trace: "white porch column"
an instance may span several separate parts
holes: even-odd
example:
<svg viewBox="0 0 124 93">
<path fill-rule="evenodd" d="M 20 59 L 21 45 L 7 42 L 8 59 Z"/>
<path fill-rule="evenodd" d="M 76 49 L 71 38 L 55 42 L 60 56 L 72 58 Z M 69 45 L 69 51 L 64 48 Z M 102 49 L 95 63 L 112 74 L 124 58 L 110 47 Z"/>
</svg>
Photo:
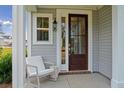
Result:
<svg viewBox="0 0 124 93">
<path fill-rule="evenodd" d="M 23 6 L 17 5 L 19 6 L 13 6 L 12 10 L 13 9 L 12 13 L 13 15 L 13 38 L 12 49 L 13 47 L 12 52 L 12 69 L 13 67 L 12 72 L 13 72 L 12 77 L 13 77 L 12 80 L 12 86 L 16 88 L 22 88 L 24 85 L 25 69 L 25 64 L 24 66 L 25 62 L 25 24 L 24 19 L 25 21 L 24 16 L 24 6 Z"/>
<path fill-rule="evenodd" d="M 112 64 L 112 77 L 111 86 L 114 87 L 124 87 L 124 6 L 120 6 L 122 5 L 118 6 L 112 6 L 112 44 L 113 42 L 112 51 L 112 56 L 113 58 L 112 61 L 113 59 Z"/>
</svg>

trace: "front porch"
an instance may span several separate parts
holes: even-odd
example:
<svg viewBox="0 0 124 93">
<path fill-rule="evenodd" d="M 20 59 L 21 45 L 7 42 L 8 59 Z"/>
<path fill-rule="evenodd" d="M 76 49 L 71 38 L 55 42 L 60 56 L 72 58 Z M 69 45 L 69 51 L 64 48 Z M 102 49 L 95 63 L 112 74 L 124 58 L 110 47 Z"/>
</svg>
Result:
<svg viewBox="0 0 124 93">
<path fill-rule="evenodd" d="M 83 39 L 86 40 L 87 44 L 83 46 L 82 42 L 77 44 L 78 39 L 72 38 L 75 42 L 74 42 L 77 47 L 73 47 L 73 51 L 71 53 L 86 54 L 84 60 L 80 62 L 86 62 L 86 66 L 82 69 L 90 72 L 92 74 L 68 75 L 60 75 L 57 82 L 52 82 L 46 79 L 41 82 L 41 87 L 98 87 L 124 87 L 124 83 L 123 66 L 124 59 L 123 55 L 124 51 L 123 35 L 124 33 L 123 28 L 124 20 L 123 15 L 124 17 L 124 11 L 123 13 L 124 6 L 85 6 L 80 6 L 13 6 L 13 87 L 25 87 L 26 79 L 26 74 L 25 65 L 26 67 L 25 58 L 25 31 L 29 32 L 28 33 L 28 56 L 43 56 L 45 60 L 49 61 L 53 63 L 59 67 L 60 71 L 66 70 L 66 72 L 70 71 L 69 66 L 70 61 L 69 56 L 70 55 L 69 48 L 70 45 L 69 40 L 69 14 L 76 14 L 87 15 L 86 19 L 82 19 L 88 21 L 83 21 L 83 28 L 79 28 L 79 21 L 84 17 L 78 19 L 77 23 L 78 25 L 78 31 L 85 28 L 88 33 L 81 36 L 86 36 L 88 37 Z M 62 36 L 63 26 L 66 33 L 66 38 L 64 38 L 65 42 L 64 49 L 64 62 L 63 59 L 63 51 L 61 39 L 62 39 L 61 34 Z M 99 74 L 92 72 L 98 72 L 103 74 L 111 80 L 105 78 Z M 56 23 L 57 20 L 57 26 L 53 30 L 53 23 Z M 73 69 L 81 68 L 80 64 L 77 65 L 79 66 Z M 40 20 L 40 25 L 36 25 L 39 24 L 36 20 Z M 45 21 L 41 22 L 41 20 L 47 20 L 47 25 Z M 85 23 L 87 25 L 86 29 L 84 26 Z M 75 35 L 80 36 L 80 33 Z M 72 21 L 76 21 L 73 18 Z M 41 25 L 42 22 L 45 25 Z M 86 48 L 88 50 L 82 50 Z M 77 60 L 74 62 L 78 62 Z"/>
<path fill-rule="evenodd" d="M 43 88 L 109 88 L 111 87 L 111 83 L 110 79 L 107 78 L 98 73 L 90 73 L 92 74 L 88 73 L 90 74 L 80 74 L 64 75 L 59 75 L 59 77 L 57 81 L 55 82 L 49 80 L 45 78 L 40 80 L 41 84 L 40 87 Z M 24 86 L 29 88 L 32 86 Z M 34 82 L 36 83 L 35 79 Z"/>
</svg>

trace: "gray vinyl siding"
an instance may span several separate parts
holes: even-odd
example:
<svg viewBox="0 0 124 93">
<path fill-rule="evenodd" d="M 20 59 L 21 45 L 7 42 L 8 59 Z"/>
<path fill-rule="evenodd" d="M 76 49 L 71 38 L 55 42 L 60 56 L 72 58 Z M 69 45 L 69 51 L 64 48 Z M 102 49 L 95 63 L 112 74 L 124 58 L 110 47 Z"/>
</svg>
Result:
<svg viewBox="0 0 124 93">
<path fill-rule="evenodd" d="M 93 71 L 99 72 L 106 76 L 110 78 L 112 77 L 112 6 L 103 6 L 102 8 L 98 10 L 94 10 L 93 13 Z"/>
<path fill-rule="evenodd" d="M 92 23 L 93 21 L 93 70 L 94 72 L 98 72 L 99 68 L 99 34 L 98 27 L 99 29 L 98 21 L 99 23 L 98 16 L 98 11 L 93 10 L 95 11 L 92 12 L 93 14 L 92 13 L 93 17 L 92 16 L 93 20 Z"/>
<path fill-rule="evenodd" d="M 112 77 L 112 6 L 105 6 L 103 7 L 98 11 L 99 15 L 99 72 L 105 75 L 110 78 Z"/>
<path fill-rule="evenodd" d="M 53 44 L 48 44 L 44 45 L 46 44 L 37 45 L 33 45 L 33 42 L 31 47 L 31 52 L 32 56 L 38 56 L 36 55 L 40 56 L 39 55 L 44 57 L 44 60 L 49 61 L 55 63 L 56 63 L 56 55 L 57 57 L 56 52 L 56 34 L 57 33 L 53 32 Z M 38 9 L 37 12 L 40 13 L 52 13 L 54 18 L 55 16 L 55 9 Z M 33 34 L 33 31 L 32 29 L 32 33 Z M 34 36 L 32 35 L 32 37 Z M 33 41 L 33 39 L 31 40 Z"/>
</svg>

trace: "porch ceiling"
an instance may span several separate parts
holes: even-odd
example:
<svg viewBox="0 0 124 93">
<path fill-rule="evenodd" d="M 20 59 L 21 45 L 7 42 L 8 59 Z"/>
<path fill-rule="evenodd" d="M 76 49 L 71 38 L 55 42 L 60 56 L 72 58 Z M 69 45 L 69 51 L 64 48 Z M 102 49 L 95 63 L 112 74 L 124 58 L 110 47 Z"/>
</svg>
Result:
<svg viewBox="0 0 124 93">
<path fill-rule="evenodd" d="M 35 7 L 40 8 L 55 8 L 68 9 L 88 9 L 95 10 L 100 8 L 104 5 L 39 5 Z"/>
</svg>

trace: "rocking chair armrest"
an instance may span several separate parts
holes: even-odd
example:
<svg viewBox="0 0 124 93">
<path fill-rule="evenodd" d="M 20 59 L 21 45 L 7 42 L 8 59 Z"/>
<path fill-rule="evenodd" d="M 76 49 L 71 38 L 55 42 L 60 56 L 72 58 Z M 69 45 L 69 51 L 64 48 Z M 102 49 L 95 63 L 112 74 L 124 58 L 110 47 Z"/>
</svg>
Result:
<svg viewBox="0 0 124 93">
<path fill-rule="evenodd" d="M 29 68 L 34 68 L 36 71 L 37 76 L 38 74 L 38 68 L 39 67 L 35 66 L 29 64 L 26 64 L 26 70 Z"/>
<path fill-rule="evenodd" d="M 54 63 L 50 62 L 44 62 L 44 65 L 48 67 L 53 66 L 54 66 Z"/>
<path fill-rule="evenodd" d="M 54 72 L 55 70 L 58 74 L 59 72 L 59 67 L 57 66 L 50 66 L 50 69 L 54 69 Z"/>
<path fill-rule="evenodd" d="M 58 69 L 58 66 L 50 66 L 51 69 Z"/>
</svg>

